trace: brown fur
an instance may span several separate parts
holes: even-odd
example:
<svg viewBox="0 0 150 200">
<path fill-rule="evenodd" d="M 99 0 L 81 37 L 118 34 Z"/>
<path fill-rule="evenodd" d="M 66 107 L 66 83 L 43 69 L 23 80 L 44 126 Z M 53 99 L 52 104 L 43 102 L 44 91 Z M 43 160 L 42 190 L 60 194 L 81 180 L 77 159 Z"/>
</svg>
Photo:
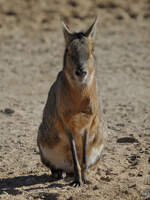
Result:
<svg viewBox="0 0 150 200">
<path fill-rule="evenodd" d="M 77 153 L 79 163 L 82 169 L 83 151 L 83 142 L 82 138 L 84 134 L 84 130 L 88 130 L 89 132 L 87 151 L 87 161 L 89 158 L 91 152 L 93 148 L 99 148 L 99 145 L 103 144 L 105 140 L 105 130 L 103 126 L 102 113 L 99 103 L 99 98 L 97 90 L 96 78 L 94 64 L 94 58 L 92 54 L 93 45 L 90 37 L 82 37 L 88 42 L 89 50 L 88 63 L 85 68 L 88 73 L 87 81 L 89 79 L 90 81 L 82 84 L 78 84 L 73 74 L 74 68 L 70 66 L 73 65 L 70 61 L 70 55 L 65 55 L 65 65 L 62 70 L 58 75 L 56 80 L 52 86 L 49 93 L 46 105 L 43 112 L 43 119 L 39 129 L 38 136 L 37 140 L 41 155 L 41 159 L 44 164 L 48 162 L 47 166 L 54 168 L 72 172 L 72 167 L 68 170 L 60 167 L 62 166 L 55 166 L 55 163 L 52 162 L 45 157 L 41 149 L 46 147 L 49 151 L 50 154 L 55 147 L 55 156 L 63 159 L 71 165 L 69 166 L 73 166 L 73 160 L 69 141 L 66 130 L 69 130 L 71 132 L 75 142 Z M 95 165 L 99 161 L 100 157 L 99 155 L 95 160 L 89 167 Z M 70 48 L 68 40 L 65 48 Z M 76 37 L 75 33 L 73 37 Z M 71 48 L 70 54 L 72 50 Z"/>
</svg>

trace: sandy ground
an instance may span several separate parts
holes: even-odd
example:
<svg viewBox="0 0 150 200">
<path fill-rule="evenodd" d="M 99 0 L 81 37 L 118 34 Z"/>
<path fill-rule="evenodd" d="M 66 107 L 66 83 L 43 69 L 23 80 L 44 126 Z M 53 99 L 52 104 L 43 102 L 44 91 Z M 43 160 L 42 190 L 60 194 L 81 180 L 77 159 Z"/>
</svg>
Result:
<svg viewBox="0 0 150 200">
<path fill-rule="evenodd" d="M 86 5 L 84 1 L 51 1 L 51 5 L 45 3 L 49 1 L 36 1 L 32 0 L 12 1 L 3 1 L 0 1 L 0 199 L 5 200 L 9 199 L 21 200 L 30 199 L 61 200 L 65 199 L 70 200 L 86 199 L 95 200 L 150 200 L 150 1 L 123 1 L 87 1 Z M 102 157 L 101 164 L 94 170 L 89 170 L 89 178 L 92 183 L 79 188 L 72 188 L 69 184 L 72 179 L 67 177 L 65 180 L 55 181 L 51 180 L 50 171 L 41 164 L 38 150 L 36 142 L 37 130 L 42 116 L 42 112 L 50 86 L 55 79 L 57 74 L 62 67 L 62 62 L 64 47 L 64 41 L 60 25 L 58 13 L 63 16 L 65 20 L 71 23 L 76 28 L 85 28 L 90 22 L 95 13 L 99 14 L 102 22 L 98 26 L 95 44 L 95 49 L 97 57 L 97 76 L 102 95 L 105 120 L 107 124 L 109 132 L 107 143 Z"/>
</svg>

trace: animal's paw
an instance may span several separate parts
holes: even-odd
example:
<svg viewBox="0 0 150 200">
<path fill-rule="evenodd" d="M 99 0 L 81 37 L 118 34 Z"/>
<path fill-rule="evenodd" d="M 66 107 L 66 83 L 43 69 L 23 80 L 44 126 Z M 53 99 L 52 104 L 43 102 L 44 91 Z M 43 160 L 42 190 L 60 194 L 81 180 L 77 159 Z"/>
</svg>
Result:
<svg viewBox="0 0 150 200">
<path fill-rule="evenodd" d="M 74 180 L 71 184 L 71 186 L 75 187 L 79 187 L 83 185 L 83 184 L 82 180 Z"/>
<path fill-rule="evenodd" d="M 87 175 L 88 174 L 84 173 L 82 175 L 82 180 L 84 184 L 90 184 L 92 183 L 88 180 Z"/>
<path fill-rule="evenodd" d="M 84 184 L 91 184 L 91 182 L 86 178 L 82 178 Z"/>
<path fill-rule="evenodd" d="M 63 170 L 53 170 L 52 175 L 53 179 L 58 180 L 62 179 L 66 176 L 65 175 L 62 171 Z"/>
</svg>

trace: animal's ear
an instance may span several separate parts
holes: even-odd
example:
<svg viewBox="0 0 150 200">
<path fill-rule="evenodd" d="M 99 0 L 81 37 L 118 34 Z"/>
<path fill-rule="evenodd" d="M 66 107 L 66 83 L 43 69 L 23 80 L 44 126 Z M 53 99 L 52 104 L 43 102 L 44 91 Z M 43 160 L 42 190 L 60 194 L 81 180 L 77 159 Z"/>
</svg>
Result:
<svg viewBox="0 0 150 200">
<path fill-rule="evenodd" d="M 91 26 L 86 30 L 88 31 L 85 31 L 85 36 L 89 38 L 93 39 L 96 33 L 96 26 L 99 20 L 97 16 Z"/>
<path fill-rule="evenodd" d="M 62 25 L 64 36 L 66 43 L 67 46 L 68 44 L 73 37 L 72 31 L 71 30 L 69 26 L 67 25 L 62 21 Z"/>
</svg>

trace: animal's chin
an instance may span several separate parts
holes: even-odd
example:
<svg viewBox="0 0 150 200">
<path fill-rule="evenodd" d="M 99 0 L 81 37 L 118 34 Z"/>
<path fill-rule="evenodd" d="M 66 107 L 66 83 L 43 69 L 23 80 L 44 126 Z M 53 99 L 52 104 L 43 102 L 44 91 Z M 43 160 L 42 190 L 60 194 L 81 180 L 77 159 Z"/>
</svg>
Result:
<svg viewBox="0 0 150 200">
<path fill-rule="evenodd" d="M 87 79 L 87 74 L 84 76 L 79 76 L 75 75 L 75 79 L 78 83 L 82 84 L 86 83 Z"/>
</svg>

